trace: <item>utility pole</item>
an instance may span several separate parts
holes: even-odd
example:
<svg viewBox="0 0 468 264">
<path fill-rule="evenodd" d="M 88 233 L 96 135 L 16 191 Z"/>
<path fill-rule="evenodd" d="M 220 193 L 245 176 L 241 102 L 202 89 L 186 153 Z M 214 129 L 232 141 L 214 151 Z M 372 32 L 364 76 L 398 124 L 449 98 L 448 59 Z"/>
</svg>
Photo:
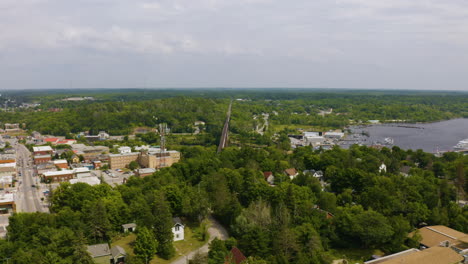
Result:
<svg viewBox="0 0 468 264">
<path fill-rule="evenodd" d="M 160 125 L 159 123 L 160 141 L 161 141 L 160 144 L 160 168 L 166 167 L 166 162 L 165 158 L 166 152 L 166 140 L 165 136 L 167 131 L 167 124 L 165 123 L 161 123 Z"/>
</svg>

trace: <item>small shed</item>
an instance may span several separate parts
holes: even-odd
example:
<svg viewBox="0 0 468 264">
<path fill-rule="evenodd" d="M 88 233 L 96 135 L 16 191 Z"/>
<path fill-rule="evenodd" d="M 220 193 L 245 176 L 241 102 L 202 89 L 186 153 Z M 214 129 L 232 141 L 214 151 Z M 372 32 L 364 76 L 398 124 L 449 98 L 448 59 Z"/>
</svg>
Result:
<svg viewBox="0 0 468 264">
<path fill-rule="evenodd" d="M 124 224 L 122 225 L 123 231 L 124 233 L 131 232 L 135 232 L 136 230 L 136 224 L 134 223 L 130 223 L 128 224 Z"/>
<path fill-rule="evenodd" d="M 111 248 L 111 264 L 121 264 L 125 263 L 126 252 L 125 251 L 122 247 L 118 246 L 115 246 Z"/>
</svg>

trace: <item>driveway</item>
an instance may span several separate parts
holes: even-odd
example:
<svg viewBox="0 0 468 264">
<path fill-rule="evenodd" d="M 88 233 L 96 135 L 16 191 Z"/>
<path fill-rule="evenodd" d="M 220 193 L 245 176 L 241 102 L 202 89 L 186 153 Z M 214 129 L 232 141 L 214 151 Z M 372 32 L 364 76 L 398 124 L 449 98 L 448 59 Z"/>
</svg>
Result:
<svg viewBox="0 0 468 264">
<path fill-rule="evenodd" d="M 225 240 L 229 237 L 227 232 L 226 229 L 213 218 L 209 216 L 210 226 L 208 229 L 209 236 L 210 236 L 209 240 L 206 244 L 184 256 L 182 256 L 177 259 L 170 264 L 187 264 L 189 259 L 193 258 L 195 254 L 200 253 L 208 253 L 209 249 L 209 243 L 216 238 L 223 240 Z"/>
</svg>

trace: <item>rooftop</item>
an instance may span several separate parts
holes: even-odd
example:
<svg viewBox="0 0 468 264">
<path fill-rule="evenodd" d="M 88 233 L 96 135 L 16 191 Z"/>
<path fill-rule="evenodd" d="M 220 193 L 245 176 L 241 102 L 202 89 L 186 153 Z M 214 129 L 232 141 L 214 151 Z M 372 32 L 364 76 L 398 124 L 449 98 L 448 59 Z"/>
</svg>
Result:
<svg viewBox="0 0 468 264">
<path fill-rule="evenodd" d="M 99 178 L 97 177 L 84 177 L 86 178 L 72 179 L 69 181 L 71 184 L 80 183 L 86 183 L 92 186 L 95 185 L 99 185 L 101 182 Z"/>
<path fill-rule="evenodd" d="M 47 154 L 45 155 L 36 155 L 35 154 L 34 159 L 45 158 L 51 158 L 51 155 Z"/>
<path fill-rule="evenodd" d="M 62 159 L 60 160 L 54 160 L 53 163 L 56 164 L 68 164 L 67 160 Z"/>
<path fill-rule="evenodd" d="M 420 263 L 429 264 L 451 264 L 458 263 L 464 259 L 464 258 L 453 250 L 449 248 L 445 247 L 433 247 L 421 251 L 417 251 L 412 253 L 388 259 L 381 262 L 375 262 L 373 263 L 386 264 L 402 264 L 400 263 L 409 264 L 422 264 Z"/>
<path fill-rule="evenodd" d="M 35 152 L 46 151 L 53 151 L 53 149 L 49 146 L 40 146 L 36 147 L 33 147 L 33 151 Z"/>
<path fill-rule="evenodd" d="M 63 170 L 59 171 L 48 171 L 43 173 L 43 174 L 45 177 L 58 176 L 62 175 L 73 174 L 74 172 L 74 170 Z"/>
<path fill-rule="evenodd" d="M 453 242 L 457 240 L 466 236 L 466 234 L 442 225 L 436 226 L 427 226 L 419 229 L 420 234 L 422 238 L 421 243 L 426 246 L 429 247 L 439 246 L 442 242 L 446 241 Z"/>
<path fill-rule="evenodd" d="M 143 174 L 152 173 L 156 172 L 156 169 L 152 168 L 142 168 L 144 169 L 139 169 L 138 172 L 139 174 Z"/>
<path fill-rule="evenodd" d="M 106 243 L 103 244 L 89 245 L 87 250 L 93 258 L 95 258 L 103 256 L 110 256 L 111 254 L 111 252 L 108 244 Z"/>
<path fill-rule="evenodd" d="M 109 154 L 109 157 L 115 157 L 126 156 L 130 156 L 139 155 L 139 152 L 132 152 L 128 153 L 124 153 L 114 154 Z"/>
<path fill-rule="evenodd" d="M 0 194 L 0 203 L 9 203 L 14 202 L 15 199 L 14 194 L 10 193 L 5 193 L 7 194 Z"/>
</svg>

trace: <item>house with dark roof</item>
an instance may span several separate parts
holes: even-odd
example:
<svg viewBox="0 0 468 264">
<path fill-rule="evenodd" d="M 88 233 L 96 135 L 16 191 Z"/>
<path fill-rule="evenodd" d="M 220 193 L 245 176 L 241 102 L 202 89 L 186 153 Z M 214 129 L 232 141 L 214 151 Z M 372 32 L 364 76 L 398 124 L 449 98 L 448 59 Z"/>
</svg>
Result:
<svg viewBox="0 0 468 264">
<path fill-rule="evenodd" d="M 263 174 L 265 179 L 270 185 L 274 185 L 274 180 L 275 178 L 272 172 L 270 171 L 265 172 Z"/>
<path fill-rule="evenodd" d="M 174 225 L 172 228 L 172 232 L 174 236 L 174 241 L 177 241 L 184 240 L 184 229 L 185 227 L 179 217 L 174 217 L 173 220 Z"/>
<path fill-rule="evenodd" d="M 243 253 L 236 247 L 234 245 L 231 250 L 229 256 L 226 257 L 226 259 L 225 264 L 239 264 L 246 260 L 247 259 Z"/>
<path fill-rule="evenodd" d="M 108 247 L 110 246 L 106 243 L 102 243 L 104 244 L 89 245 L 87 249 L 88 252 L 93 259 L 95 263 L 100 264 L 124 264 L 125 260 L 126 254 L 125 250 L 121 247 L 119 246 L 115 246 L 111 248 Z"/>
</svg>

